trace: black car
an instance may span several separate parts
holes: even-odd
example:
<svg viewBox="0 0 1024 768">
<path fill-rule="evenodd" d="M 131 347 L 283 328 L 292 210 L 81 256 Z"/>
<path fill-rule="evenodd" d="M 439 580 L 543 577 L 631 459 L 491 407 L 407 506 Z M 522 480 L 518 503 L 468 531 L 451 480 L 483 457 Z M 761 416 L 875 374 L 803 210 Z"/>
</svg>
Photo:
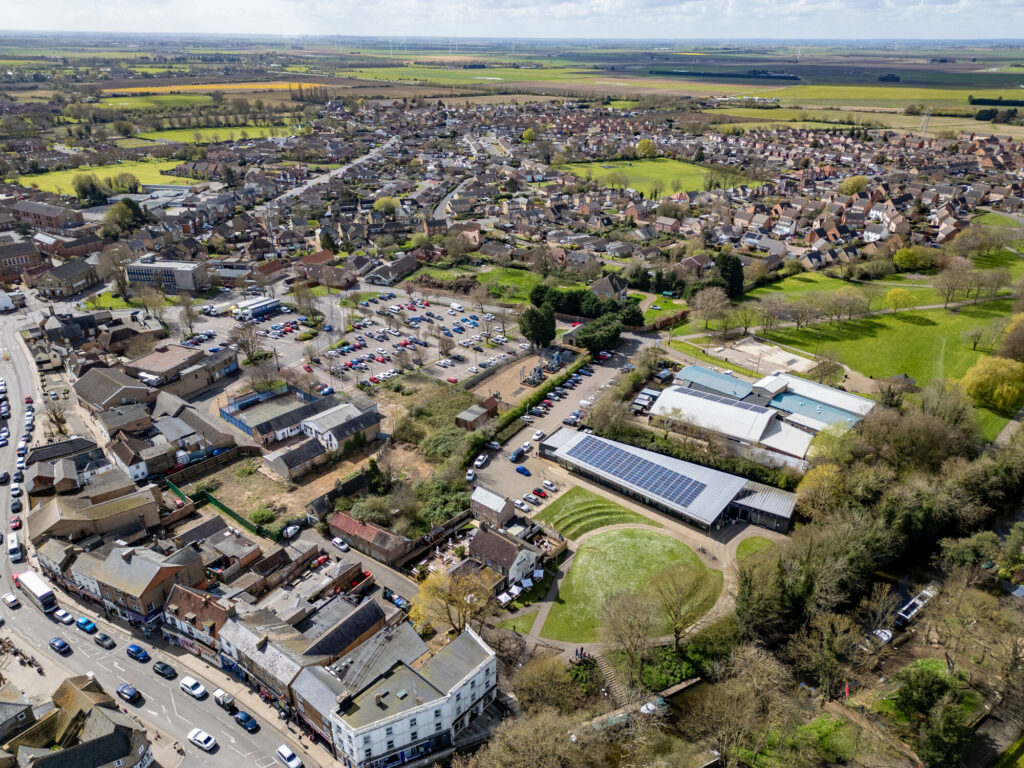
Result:
<svg viewBox="0 0 1024 768">
<path fill-rule="evenodd" d="M 158 661 L 153 664 L 153 670 L 159 675 L 167 679 L 173 679 L 177 674 L 175 669 L 170 665 L 162 661 Z"/>
<path fill-rule="evenodd" d="M 115 643 L 112 638 L 104 633 L 100 633 L 94 636 L 94 642 L 98 645 L 106 649 L 111 649 L 115 647 Z"/>
<path fill-rule="evenodd" d="M 7 484 L 10 480 L 10 474 L 6 471 L 2 471 L 0 474 L 0 484 Z"/>
<path fill-rule="evenodd" d="M 24 479 L 24 475 L 23 471 L 19 469 L 14 472 L 12 477 L 13 477 L 14 482 L 22 482 Z"/>
<path fill-rule="evenodd" d="M 137 700 L 140 696 L 139 692 L 135 687 L 128 683 L 121 683 L 116 690 L 117 695 L 125 701 L 131 703 Z"/>
<path fill-rule="evenodd" d="M 12 513 L 17 513 L 21 511 L 23 506 L 21 500 L 17 498 L 12 498 L 10 504 L 10 509 Z"/>
</svg>

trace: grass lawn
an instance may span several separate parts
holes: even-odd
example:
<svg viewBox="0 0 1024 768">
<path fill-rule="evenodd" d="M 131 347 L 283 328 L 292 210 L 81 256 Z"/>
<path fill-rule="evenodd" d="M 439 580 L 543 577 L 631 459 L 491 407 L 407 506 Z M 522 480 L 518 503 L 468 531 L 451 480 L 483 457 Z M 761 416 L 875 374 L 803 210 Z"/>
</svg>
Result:
<svg viewBox="0 0 1024 768">
<path fill-rule="evenodd" d="M 650 323 L 668 315 L 673 314 L 688 307 L 686 301 L 681 299 L 672 299 L 665 297 L 659 297 L 644 313 L 644 318 L 645 322 Z M 653 309 L 654 305 L 660 307 L 660 309 Z"/>
<path fill-rule="evenodd" d="M 745 299 L 759 299 L 772 294 L 784 295 L 791 300 L 811 292 L 832 292 L 847 286 L 863 289 L 868 284 L 848 282 L 828 276 L 820 272 L 804 272 L 783 279 L 772 284 L 758 287 L 745 293 Z M 907 289 L 921 306 L 942 302 L 941 297 L 930 287 L 907 285 Z M 872 309 L 880 308 L 873 305 Z M 887 289 L 891 287 L 881 286 Z"/>
<path fill-rule="evenodd" d="M 406 280 L 413 279 L 419 275 L 427 275 L 437 280 L 448 281 L 454 280 L 458 278 L 476 274 L 476 270 L 472 267 L 466 266 L 457 266 L 450 269 L 444 269 L 436 267 L 424 266 L 419 269 L 414 271 Z"/>
<path fill-rule="evenodd" d="M 638 105 L 639 101 L 621 100 L 611 100 L 606 106 L 617 109 L 626 109 L 624 110 L 632 109 Z"/>
<path fill-rule="evenodd" d="M 753 536 L 740 542 L 737 548 L 737 559 L 741 561 L 754 554 L 774 546 L 773 542 L 766 538 L 758 536 Z"/>
<path fill-rule="evenodd" d="M 956 106 L 969 107 L 968 96 L 972 94 L 978 98 L 993 98 L 1018 99 L 1021 91 L 1013 89 L 936 88 L 894 85 L 889 86 L 823 84 L 818 85 L 804 85 L 759 91 L 752 94 L 778 98 L 785 104 L 856 105 L 898 107 L 913 103 L 921 103 L 934 106 Z"/>
<path fill-rule="evenodd" d="M 339 306 L 349 308 L 354 308 L 359 306 L 359 302 L 367 301 L 371 298 L 375 298 L 379 296 L 379 292 L 361 292 L 351 296 L 343 298 L 339 301 Z"/>
<path fill-rule="evenodd" d="M 243 133 L 250 138 L 261 138 L 294 135 L 297 131 L 296 126 L 268 126 L 246 125 L 245 126 L 215 127 L 188 129 L 175 129 L 140 133 L 136 135 L 140 138 L 154 140 L 161 140 L 185 143 L 197 143 L 196 134 L 200 144 L 228 140 L 232 138 L 241 139 Z"/>
<path fill-rule="evenodd" d="M 696 190 L 703 189 L 704 178 L 707 174 L 706 169 L 694 164 L 663 158 L 655 158 L 646 160 L 578 163 L 559 166 L 559 170 L 563 170 L 583 178 L 588 175 L 600 181 L 613 174 L 624 173 L 629 180 L 629 186 L 650 195 L 652 185 L 659 185 L 663 194 L 671 194 L 673 182 L 678 180 L 682 190 Z"/>
<path fill-rule="evenodd" d="M 982 215 L 974 219 L 972 222 L 986 226 L 999 227 L 1021 227 L 1020 223 L 1014 219 L 1004 215 L 992 212 L 987 212 Z"/>
<path fill-rule="evenodd" d="M 685 545 L 654 531 L 631 529 L 600 533 L 578 549 L 569 571 L 561 583 L 560 590 L 541 632 L 542 637 L 569 642 L 591 642 L 597 639 L 601 611 L 605 600 L 621 590 L 646 588 L 654 574 L 671 563 L 682 562 L 696 569 L 706 569 L 699 557 Z M 698 598 L 700 607 L 705 612 L 713 605 L 721 590 L 722 577 L 720 571 L 712 571 L 716 575 L 709 583 L 709 589 Z M 658 627 L 658 634 L 668 634 L 667 626 Z"/>
<path fill-rule="evenodd" d="M 97 106 L 121 109 L 156 108 L 205 105 L 212 102 L 212 97 L 205 94 L 164 94 L 162 95 L 125 96 L 105 98 L 101 100 Z"/>
<path fill-rule="evenodd" d="M 797 330 L 793 328 L 778 329 L 767 334 L 768 339 L 813 353 L 825 348 L 835 352 L 843 364 L 875 379 L 905 373 L 913 377 L 920 387 L 935 378 L 959 379 L 985 352 L 972 350 L 960 337 L 966 330 L 989 324 L 995 318 L 1010 315 L 1012 305 L 1008 299 L 965 306 L 955 312 L 940 309 L 904 312 L 868 317 L 836 324 L 819 323 Z M 1012 414 L 1001 414 L 984 409 L 977 409 L 984 434 L 989 439 L 994 437 Z"/>
<path fill-rule="evenodd" d="M 343 291 L 337 288 L 329 288 L 328 286 L 320 285 L 310 287 L 310 293 L 315 297 L 322 297 L 331 294 L 339 294 Z M 285 297 L 293 297 L 295 292 L 289 291 L 285 294 Z"/>
<path fill-rule="evenodd" d="M 108 291 L 99 294 L 95 294 L 85 299 L 86 306 L 90 309 L 99 310 L 106 309 L 110 310 L 117 309 L 130 309 L 141 308 L 143 305 L 141 301 L 134 299 L 115 298 L 112 291 Z M 165 297 L 164 305 L 173 307 L 176 303 L 172 297 Z"/>
<path fill-rule="evenodd" d="M 101 179 L 113 177 L 120 173 L 131 173 L 143 184 L 191 185 L 194 180 L 171 176 L 161 175 L 161 171 L 171 169 L 181 164 L 178 160 L 152 162 L 138 161 L 127 161 L 115 164 L 100 166 L 84 166 L 74 169 L 22 176 L 18 179 L 18 183 L 28 186 L 35 186 L 44 191 L 66 194 L 73 194 L 73 180 L 76 175 L 84 173 L 95 174 Z"/>
<path fill-rule="evenodd" d="M 534 611 L 497 622 L 495 623 L 498 628 L 517 632 L 525 634 L 530 632 L 537 617 L 538 611 Z"/>
<path fill-rule="evenodd" d="M 534 286 L 543 282 L 543 277 L 538 273 L 527 270 L 509 268 L 497 268 L 477 275 L 477 281 L 486 287 L 493 295 L 510 302 L 525 303 L 529 302 L 529 294 Z"/>
<path fill-rule="evenodd" d="M 1015 280 L 1024 274 L 1024 258 L 1009 250 L 1004 249 L 992 255 L 978 256 L 974 257 L 973 261 L 976 267 L 980 269 L 991 269 L 1004 267 L 1008 269 L 1013 280 Z"/>
<path fill-rule="evenodd" d="M 991 768 L 1024 768 L 1024 736 L 1023 736 L 1007 750 Z"/>
<path fill-rule="evenodd" d="M 551 526 L 565 537 L 575 541 L 587 532 L 610 525 L 631 523 L 662 527 L 660 523 L 627 509 L 616 503 L 579 486 L 575 486 L 560 495 L 536 516 L 537 520 Z"/>
</svg>

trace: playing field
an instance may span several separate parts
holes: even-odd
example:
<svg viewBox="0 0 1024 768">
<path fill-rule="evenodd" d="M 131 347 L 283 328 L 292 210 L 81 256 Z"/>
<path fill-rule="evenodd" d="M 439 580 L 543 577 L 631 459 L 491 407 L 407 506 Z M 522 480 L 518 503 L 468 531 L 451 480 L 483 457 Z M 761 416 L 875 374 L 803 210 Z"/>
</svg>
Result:
<svg viewBox="0 0 1024 768">
<path fill-rule="evenodd" d="M 678 189 L 690 191 L 704 189 L 704 180 L 708 173 L 703 167 L 689 163 L 665 158 L 655 158 L 646 160 L 576 163 L 561 166 L 558 168 L 584 178 L 588 176 L 602 182 L 612 175 L 622 173 L 628 178 L 628 186 L 649 195 L 654 184 L 659 186 L 663 194 L 671 194 L 678 181 Z"/>
<path fill-rule="evenodd" d="M 172 169 L 181 163 L 176 160 L 151 162 L 129 161 L 103 166 L 84 166 L 74 169 L 38 174 L 21 176 L 17 182 L 24 185 L 35 186 L 44 191 L 62 194 L 73 194 L 73 180 L 76 175 L 87 173 L 95 174 L 100 179 L 110 178 L 122 172 L 134 174 L 142 184 L 156 184 L 189 185 L 193 180 L 172 176 L 162 175 L 160 171 Z"/>
<path fill-rule="evenodd" d="M 599 533 L 579 548 L 541 631 L 542 637 L 569 642 L 592 642 L 597 640 L 602 608 L 608 598 L 622 590 L 644 590 L 658 571 L 673 562 L 684 562 L 696 571 L 705 571 L 706 567 L 695 553 L 685 545 L 654 531 L 629 529 Z M 720 571 L 712 571 L 705 591 L 695 600 L 701 613 L 711 608 L 721 591 L 722 575 Z M 658 632 L 664 634 L 668 632 L 668 626 L 660 626 Z"/>
<path fill-rule="evenodd" d="M 185 143 L 208 143 L 242 138 L 243 134 L 249 138 L 260 138 L 297 135 L 298 129 L 294 126 L 267 126 L 246 125 L 240 126 L 168 130 L 140 133 L 138 137 L 155 141 L 160 140 Z"/>
<path fill-rule="evenodd" d="M 570 540 L 578 539 L 587 532 L 611 525 L 620 524 L 639 524 L 662 527 L 660 523 L 625 508 L 608 499 L 579 486 L 575 486 L 558 495 L 556 499 L 536 516 L 536 519 L 550 526 Z"/>
</svg>

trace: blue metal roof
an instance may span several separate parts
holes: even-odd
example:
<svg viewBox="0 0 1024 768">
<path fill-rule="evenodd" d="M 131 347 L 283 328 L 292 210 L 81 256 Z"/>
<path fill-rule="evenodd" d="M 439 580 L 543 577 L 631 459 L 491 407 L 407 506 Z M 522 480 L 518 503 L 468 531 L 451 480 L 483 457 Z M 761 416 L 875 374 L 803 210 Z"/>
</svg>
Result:
<svg viewBox="0 0 1024 768">
<path fill-rule="evenodd" d="M 726 396 L 738 399 L 742 399 L 750 395 L 753 391 L 751 385 L 732 376 L 695 365 L 690 365 L 679 371 L 675 376 L 676 383 L 686 383 L 719 393 Z"/>
</svg>

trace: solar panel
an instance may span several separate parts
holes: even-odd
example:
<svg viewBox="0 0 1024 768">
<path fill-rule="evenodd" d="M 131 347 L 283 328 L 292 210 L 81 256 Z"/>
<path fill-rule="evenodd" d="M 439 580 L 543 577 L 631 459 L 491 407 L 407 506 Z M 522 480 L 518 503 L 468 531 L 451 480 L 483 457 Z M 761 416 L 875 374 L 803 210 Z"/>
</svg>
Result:
<svg viewBox="0 0 1024 768">
<path fill-rule="evenodd" d="M 587 435 L 565 453 L 569 458 L 590 465 L 595 469 L 610 475 L 655 497 L 660 497 L 685 508 L 694 502 L 706 488 L 705 484 L 618 447 Z"/>
<path fill-rule="evenodd" d="M 686 395 L 714 402 L 728 405 L 757 413 L 768 413 L 770 409 L 754 404 L 741 402 L 732 398 L 700 391 L 683 387 L 679 387 L 679 391 Z"/>
</svg>

